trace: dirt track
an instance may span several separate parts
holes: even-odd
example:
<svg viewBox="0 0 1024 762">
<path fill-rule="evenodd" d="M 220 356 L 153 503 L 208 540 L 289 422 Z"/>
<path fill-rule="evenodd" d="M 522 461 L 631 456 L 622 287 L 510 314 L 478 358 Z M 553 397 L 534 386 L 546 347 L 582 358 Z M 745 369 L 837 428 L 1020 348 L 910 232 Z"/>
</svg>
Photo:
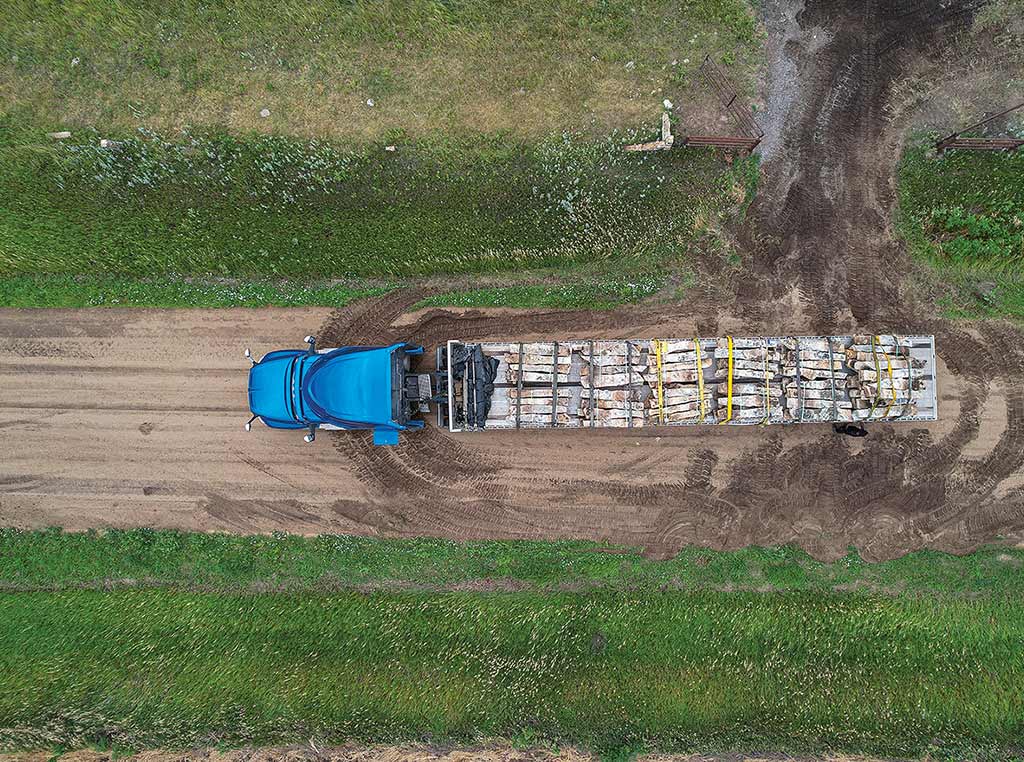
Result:
<svg viewBox="0 0 1024 762">
<path fill-rule="evenodd" d="M 394 536 L 431 535 L 459 538 L 593 538 L 644 545 L 652 555 L 668 555 L 689 542 L 720 547 L 797 542 L 819 557 L 835 558 L 853 543 L 870 559 L 891 557 L 923 546 L 964 552 L 983 542 L 1024 539 L 1024 338 L 1017 329 L 997 322 L 969 329 L 933 317 L 899 286 L 909 263 L 890 237 L 891 177 L 901 129 L 882 118 L 889 85 L 910 67 L 925 66 L 937 43 L 970 18 L 968 3 L 863 2 L 779 3 L 764 4 L 771 37 L 766 180 L 748 225 L 740 234 L 757 277 L 735 283 L 733 300 L 597 313 L 404 313 L 421 295 L 403 292 L 329 316 L 325 311 L 138 311 L 0 312 L 0 524 L 87 526 L 137 525 L 237 531 L 353 532 Z M 930 425 L 876 426 L 868 440 L 837 440 L 828 427 L 723 430 L 491 433 L 453 437 L 431 428 L 393 448 L 373 448 L 363 434 L 337 434 L 306 447 L 297 433 L 241 430 L 246 414 L 243 346 L 258 352 L 292 344 L 318 324 L 321 341 L 358 343 L 405 337 L 431 346 L 449 338 L 545 338 L 837 332 L 857 328 L 936 333 L 940 358 L 940 421 Z"/>
</svg>

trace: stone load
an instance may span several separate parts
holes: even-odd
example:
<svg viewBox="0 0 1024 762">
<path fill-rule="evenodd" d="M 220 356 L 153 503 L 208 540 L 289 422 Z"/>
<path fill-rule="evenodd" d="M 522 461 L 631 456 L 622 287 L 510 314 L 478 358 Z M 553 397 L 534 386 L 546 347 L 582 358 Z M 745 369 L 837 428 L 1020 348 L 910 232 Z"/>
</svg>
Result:
<svg viewBox="0 0 1024 762">
<path fill-rule="evenodd" d="M 935 418 L 934 347 L 932 337 L 884 335 L 859 335 L 834 337 L 744 337 L 504 343 L 481 343 L 484 353 L 499 360 L 493 403 L 486 427 L 644 427 L 695 424 L 738 425 L 921 419 Z"/>
</svg>

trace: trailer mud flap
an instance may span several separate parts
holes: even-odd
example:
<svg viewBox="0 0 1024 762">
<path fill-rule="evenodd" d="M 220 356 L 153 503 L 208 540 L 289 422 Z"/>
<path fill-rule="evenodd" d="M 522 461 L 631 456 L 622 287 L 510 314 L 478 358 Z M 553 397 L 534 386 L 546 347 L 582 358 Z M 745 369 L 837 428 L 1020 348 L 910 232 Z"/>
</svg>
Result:
<svg viewBox="0 0 1024 762">
<path fill-rule="evenodd" d="M 373 444 L 376 446 L 393 446 L 399 444 L 399 434 L 397 430 L 383 429 L 373 429 Z"/>
</svg>

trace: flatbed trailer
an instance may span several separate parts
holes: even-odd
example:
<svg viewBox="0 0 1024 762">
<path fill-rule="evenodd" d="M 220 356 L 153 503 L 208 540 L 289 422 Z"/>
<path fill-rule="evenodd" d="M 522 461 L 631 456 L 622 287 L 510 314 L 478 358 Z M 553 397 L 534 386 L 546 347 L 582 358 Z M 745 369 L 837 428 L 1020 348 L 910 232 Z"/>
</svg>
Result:
<svg viewBox="0 0 1024 762">
<path fill-rule="evenodd" d="M 551 342 L 466 342 L 453 340 L 437 350 L 437 376 L 448 384 L 438 411 L 438 423 L 453 432 L 490 430 L 564 428 L 633 428 L 668 426 L 933 421 L 938 417 L 934 336 L 888 335 L 734 337 L 673 339 L 578 340 Z"/>
</svg>

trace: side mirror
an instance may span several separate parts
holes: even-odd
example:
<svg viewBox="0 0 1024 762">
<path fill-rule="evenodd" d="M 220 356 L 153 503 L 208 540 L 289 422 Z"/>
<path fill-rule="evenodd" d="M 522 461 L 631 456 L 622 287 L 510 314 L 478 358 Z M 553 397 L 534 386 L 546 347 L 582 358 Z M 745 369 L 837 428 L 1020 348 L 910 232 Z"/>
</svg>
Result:
<svg viewBox="0 0 1024 762">
<path fill-rule="evenodd" d="M 244 356 L 248 359 L 249 359 L 252 365 L 256 365 L 256 361 L 253 358 L 251 352 L 249 348 L 246 348 L 244 352 Z"/>
<path fill-rule="evenodd" d="M 314 435 L 310 434 L 306 434 L 303 438 L 306 443 L 312 443 L 315 439 Z"/>
<path fill-rule="evenodd" d="M 251 431 L 251 423 L 247 422 L 244 426 L 244 430 L 247 432 Z"/>
<path fill-rule="evenodd" d="M 309 335 L 304 338 L 304 340 L 308 345 L 308 352 L 311 354 L 315 353 L 316 349 L 316 339 L 314 335 Z"/>
</svg>

